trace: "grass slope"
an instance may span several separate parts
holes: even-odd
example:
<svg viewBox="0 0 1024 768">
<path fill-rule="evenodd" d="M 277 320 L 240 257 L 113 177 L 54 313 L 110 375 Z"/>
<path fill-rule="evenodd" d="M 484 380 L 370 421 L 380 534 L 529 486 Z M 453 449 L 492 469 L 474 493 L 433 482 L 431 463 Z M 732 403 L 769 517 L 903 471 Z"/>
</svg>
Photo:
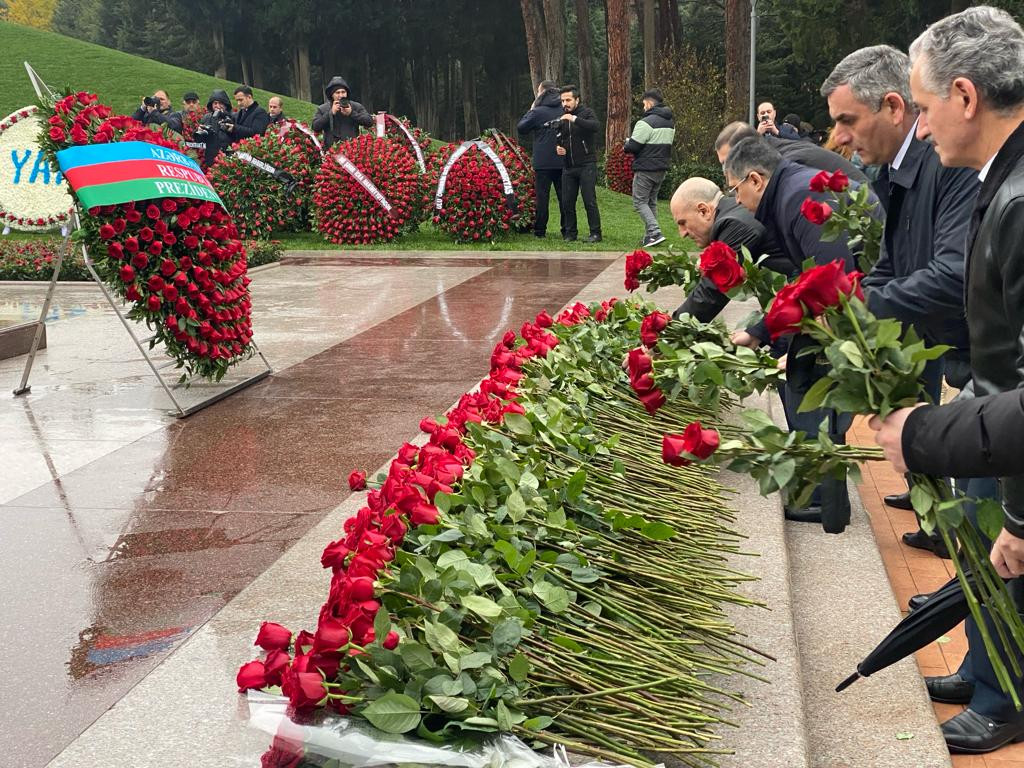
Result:
<svg viewBox="0 0 1024 768">
<path fill-rule="evenodd" d="M 582 242 L 589 234 L 585 212 L 581 201 L 577 201 L 577 222 L 580 240 L 572 243 L 565 243 L 559 235 L 559 217 L 556 198 L 551 194 L 551 210 L 549 216 L 547 238 L 535 238 L 532 233 L 514 234 L 495 243 L 458 243 L 428 223 L 421 224 L 418 231 L 404 236 L 390 243 L 365 246 L 335 245 L 325 241 L 318 232 L 288 233 L 277 235 L 286 249 L 331 250 L 346 250 L 350 249 L 399 251 L 416 250 L 474 250 L 611 251 L 627 252 L 639 248 L 643 233 L 643 225 L 637 213 L 633 210 L 631 197 L 598 186 L 597 194 L 602 223 L 603 242 L 591 245 Z M 669 213 L 667 201 L 659 201 L 657 212 L 662 231 L 670 241 L 677 242 L 676 227 Z"/>
<path fill-rule="evenodd" d="M 0 22 L 0 107 L 0 118 L 22 107 L 37 102 L 22 62 L 28 61 L 50 87 L 58 91 L 69 85 L 76 90 L 87 90 L 98 93 L 102 101 L 111 105 L 116 112 L 130 114 L 141 103 L 141 96 L 160 88 L 165 89 L 176 109 L 181 109 L 181 95 L 188 90 L 196 90 L 204 104 L 213 89 L 223 88 L 231 95 L 237 83 L 140 57 L 54 33 L 5 22 Z M 309 121 L 315 110 L 313 105 L 282 95 L 286 115 Z M 256 89 L 256 98 L 264 107 L 272 93 Z"/>
</svg>

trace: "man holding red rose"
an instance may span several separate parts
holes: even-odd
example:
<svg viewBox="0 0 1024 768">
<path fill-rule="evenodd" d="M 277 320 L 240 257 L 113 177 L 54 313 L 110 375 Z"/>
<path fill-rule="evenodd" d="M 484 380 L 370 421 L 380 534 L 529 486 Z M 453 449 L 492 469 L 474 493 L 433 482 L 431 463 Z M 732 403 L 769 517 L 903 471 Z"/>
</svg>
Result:
<svg viewBox="0 0 1024 768">
<path fill-rule="evenodd" d="M 871 422 L 877 441 L 897 467 L 935 475 L 982 475 L 999 472 L 999 489 L 1005 515 L 1002 531 L 992 545 L 991 560 L 1000 576 L 1013 579 L 1007 586 L 1020 611 L 1024 603 L 1024 474 L 1020 474 L 1021 432 L 1005 432 L 1014 425 L 997 419 L 1017 415 L 1024 378 L 1024 181 L 1024 29 L 1005 11 L 980 5 L 935 23 L 911 45 L 911 94 L 922 112 L 916 135 L 922 139 L 930 136 L 943 166 L 974 168 L 982 184 L 969 227 L 965 296 L 973 390 L 986 401 L 967 401 L 949 406 L 923 406 L 895 411 L 882 422 L 876 417 Z M 1024 718 L 1001 687 L 986 653 L 980 628 L 967 619 L 968 654 L 956 675 L 927 680 L 930 693 L 950 702 L 968 704 L 967 709 L 941 725 L 950 751 L 980 754 L 1024 738 Z M 1019 695 L 1024 695 L 1024 680 L 1011 674 L 1011 682 Z"/>
<path fill-rule="evenodd" d="M 931 402 L 939 402 L 943 373 L 954 388 L 962 389 L 969 377 L 969 340 L 963 304 L 964 253 L 969 222 L 979 186 L 976 172 L 966 168 L 944 168 L 929 143 L 915 137 L 917 110 L 910 95 L 910 60 L 904 53 L 884 44 L 856 50 L 841 61 L 822 85 L 821 92 L 828 100 L 836 142 L 857 151 L 866 163 L 883 167 L 875 187 L 887 210 L 883 253 L 865 281 L 868 308 L 878 317 L 893 317 L 911 325 L 929 345 L 948 345 L 953 348 L 939 360 L 930 361 L 925 370 L 925 388 Z M 950 557 L 940 536 L 920 530 L 902 535 L 906 545 L 935 552 L 939 557 Z M 884 497 L 886 505 L 912 510 L 909 492 Z M 975 488 L 973 496 L 991 496 L 992 488 Z"/>
<path fill-rule="evenodd" d="M 779 153 L 762 138 L 749 138 L 732 145 L 724 165 L 726 178 L 739 203 L 749 210 L 778 244 L 782 253 L 792 266 L 792 275 L 800 273 L 803 261 L 813 258 L 820 266 L 839 261 L 845 273 L 855 270 L 855 261 L 846 238 L 841 237 L 831 242 L 822 242 L 820 226 L 810 222 L 801 210 L 808 197 L 821 201 L 823 193 L 811 191 L 810 184 L 816 173 L 813 169 L 784 161 Z M 800 355 L 801 351 L 814 343 L 808 336 L 797 335 L 791 340 L 787 356 L 787 377 L 781 395 L 790 428 L 814 435 L 825 421 L 829 437 L 838 444 L 845 443 L 845 435 L 852 421 L 852 416 L 827 409 L 799 412 L 799 406 L 805 394 L 824 373 L 813 355 Z M 816 490 L 810 507 L 801 510 L 786 508 L 787 519 L 805 522 L 822 522 L 828 532 L 840 532 L 848 522 L 850 513 L 849 498 L 845 480 L 827 479 Z M 770 342 L 772 335 L 763 321 L 748 331 L 735 331 L 733 341 L 739 345 L 754 347 Z"/>
</svg>

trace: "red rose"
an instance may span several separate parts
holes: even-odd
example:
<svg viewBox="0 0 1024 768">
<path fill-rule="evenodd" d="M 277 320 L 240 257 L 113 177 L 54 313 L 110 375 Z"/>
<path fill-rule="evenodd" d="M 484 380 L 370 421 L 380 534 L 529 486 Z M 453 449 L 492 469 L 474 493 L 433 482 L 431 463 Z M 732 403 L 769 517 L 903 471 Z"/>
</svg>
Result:
<svg viewBox="0 0 1024 768">
<path fill-rule="evenodd" d="M 161 254 L 163 247 L 163 243 L 158 240 L 154 240 L 149 244 L 148 250 L 152 255 L 157 256 Z"/>
<path fill-rule="evenodd" d="M 643 344 L 648 347 L 653 347 L 657 342 L 659 333 L 668 325 L 671 320 L 670 316 L 664 312 L 656 311 L 646 316 L 641 324 L 640 337 Z"/>
<path fill-rule="evenodd" d="M 269 622 L 263 622 L 261 626 L 254 644 L 261 647 L 265 650 L 286 650 L 290 644 L 292 632 L 280 624 Z"/>
<path fill-rule="evenodd" d="M 815 192 L 824 193 L 829 186 L 829 174 L 825 171 L 819 171 L 811 180 L 809 184 L 809 189 Z"/>
<path fill-rule="evenodd" d="M 662 405 L 666 404 L 666 398 L 663 392 L 656 388 L 637 396 L 649 414 L 653 416 Z"/>
<path fill-rule="evenodd" d="M 835 173 L 833 173 L 828 181 L 828 186 L 830 190 L 837 193 L 845 191 L 849 185 L 849 177 L 839 169 Z"/>
<path fill-rule="evenodd" d="M 240 693 L 250 689 L 257 689 L 266 687 L 267 683 L 265 666 L 263 661 L 256 660 L 247 663 L 241 666 L 236 677 L 236 682 Z"/>
<path fill-rule="evenodd" d="M 629 350 L 627 361 L 630 378 L 635 378 L 645 373 L 649 373 L 653 371 L 653 361 L 650 355 L 644 350 L 640 348 Z"/>
<path fill-rule="evenodd" d="M 139 230 L 138 235 L 139 239 L 145 242 L 149 242 L 153 240 L 154 234 L 152 229 L 148 227 L 144 227 Z"/>
<path fill-rule="evenodd" d="M 113 226 L 109 224 L 103 224 L 99 230 L 99 235 L 101 239 L 108 240 L 112 239 L 116 234 L 115 230 Z"/>
<path fill-rule="evenodd" d="M 553 325 L 554 321 L 550 314 L 546 310 L 540 312 L 535 319 L 535 324 L 543 328 L 547 328 Z"/>
<path fill-rule="evenodd" d="M 701 253 L 699 267 L 702 274 L 710 279 L 723 294 L 744 283 L 745 277 L 745 272 L 738 262 L 737 255 L 733 249 L 721 241 L 716 241 L 709 244 Z"/>
<path fill-rule="evenodd" d="M 267 685 L 280 685 L 284 673 L 288 668 L 291 658 L 286 651 L 278 650 L 273 650 L 268 653 L 264 663 L 265 673 Z"/>
<path fill-rule="evenodd" d="M 161 263 L 160 270 L 163 275 L 167 277 L 172 276 L 175 272 L 177 268 L 174 262 L 169 259 L 164 259 Z"/>
<path fill-rule="evenodd" d="M 805 311 L 799 300 L 799 288 L 794 282 L 779 289 L 765 317 L 765 324 L 770 333 L 773 340 L 783 335 L 792 334 L 799 331 L 799 326 L 805 315 Z"/>
<path fill-rule="evenodd" d="M 148 262 L 148 258 L 145 253 L 139 252 L 134 255 L 132 259 L 132 265 L 139 269 L 143 269 L 147 266 Z"/>
<path fill-rule="evenodd" d="M 392 630 L 388 632 L 382 644 L 385 649 L 392 650 L 398 646 L 400 639 L 398 633 Z"/>
<path fill-rule="evenodd" d="M 124 240 L 124 249 L 130 253 L 134 253 L 138 252 L 139 248 L 139 244 L 138 240 L 134 237 L 130 237 Z"/>
<path fill-rule="evenodd" d="M 155 204 L 150 204 L 146 210 L 146 214 L 148 218 L 155 220 L 161 218 L 161 213 L 159 208 Z"/>
<path fill-rule="evenodd" d="M 135 277 L 135 271 L 131 265 L 123 265 L 119 271 L 119 276 L 124 283 L 130 283 L 134 281 Z"/>
<path fill-rule="evenodd" d="M 88 143 L 89 137 L 85 130 L 77 124 L 72 127 L 70 135 L 73 143 L 80 145 Z"/>
<path fill-rule="evenodd" d="M 61 127 L 54 127 L 49 130 L 49 138 L 55 142 L 62 142 L 66 141 L 66 135 L 64 129 Z"/>
<path fill-rule="evenodd" d="M 798 290 L 797 297 L 806 307 L 809 314 L 815 316 L 821 314 L 826 308 L 839 306 L 841 294 L 848 296 L 854 293 L 856 286 L 850 275 L 847 275 L 842 261 L 837 260 L 830 263 L 809 269 L 800 275 L 796 283 Z"/>
<path fill-rule="evenodd" d="M 352 491 L 360 491 L 366 489 L 366 476 L 364 472 L 356 470 L 351 473 L 348 478 L 348 482 L 349 486 Z"/>
<path fill-rule="evenodd" d="M 307 710 L 318 706 L 325 698 L 327 694 L 323 679 L 319 673 L 314 672 L 295 673 L 289 697 L 291 705 L 297 710 Z"/>
<path fill-rule="evenodd" d="M 351 599 L 361 602 L 374 599 L 375 595 L 374 583 L 372 579 L 363 577 L 353 579 L 349 582 L 350 588 Z"/>
<path fill-rule="evenodd" d="M 148 309 L 155 312 L 159 310 L 161 306 L 161 298 L 157 295 L 150 295 L 147 300 L 147 305 Z"/>
<path fill-rule="evenodd" d="M 164 280 L 158 275 L 152 275 L 147 281 L 147 287 L 154 292 L 160 292 L 164 287 Z"/>
<path fill-rule="evenodd" d="M 816 225 L 821 225 L 831 217 L 832 213 L 831 207 L 826 203 L 821 203 L 816 201 L 811 198 L 807 198 L 801 205 L 801 213 L 807 220 Z"/>
<path fill-rule="evenodd" d="M 667 434 L 663 435 L 662 457 L 664 462 L 673 466 L 688 466 L 693 460 L 682 454 L 701 460 L 711 456 L 719 446 L 719 433 L 713 429 L 703 429 L 699 421 L 688 425 L 682 435 L 674 434 Z"/>
</svg>

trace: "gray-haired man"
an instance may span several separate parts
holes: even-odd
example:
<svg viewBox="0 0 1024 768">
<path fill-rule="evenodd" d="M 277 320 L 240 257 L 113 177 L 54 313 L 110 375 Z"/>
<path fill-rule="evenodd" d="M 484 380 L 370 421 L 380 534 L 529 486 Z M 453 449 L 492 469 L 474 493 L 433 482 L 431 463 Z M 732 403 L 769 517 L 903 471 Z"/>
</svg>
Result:
<svg viewBox="0 0 1024 768">
<path fill-rule="evenodd" d="M 911 45 L 911 93 L 920 110 L 917 137 L 931 137 L 944 167 L 966 166 L 980 172 L 981 187 L 969 229 L 965 292 L 973 385 L 979 397 L 1024 388 L 1024 214 L 1024 31 L 1007 12 L 983 6 L 969 9 L 935 23 Z M 984 753 L 1024 738 L 1024 719 L 1001 689 L 987 655 L 978 625 L 967 619 L 968 654 L 957 675 L 927 680 L 932 699 L 969 704 L 967 709 L 941 725 L 951 752 Z M 894 412 L 883 423 L 874 418 L 871 425 L 880 431 L 876 439 L 891 456 L 898 445 L 911 471 L 943 475 L 949 471 L 948 448 L 984 429 L 983 420 L 961 422 L 957 429 L 941 428 L 946 407 L 922 407 Z M 1008 585 L 1019 609 L 1023 605 L 1021 577 L 1024 573 L 1024 474 L 1003 477 L 998 481 L 1005 514 L 1004 527 L 991 548 L 991 559 L 1002 578 L 1016 577 Z M 1018 696 L 1024 698 L 1024 681 L 1011 675 Z"/>
<path fill-rule="evenodd" d="M 953 349 L 942 359 L 930 362 L 925 371 L 926 391 L 932 402 L 939 402 L 943 373 L 953 387 L 962 388 L 969 377 L 969 344 L 963 300 L 964 254 L 968 227 L 979 186 L 976 173 L 967 168 L 944 168 L 929 143 L 915 137 L 918 114 L 910 95 L 910 61 L 907 55 L 888 45 L 875 45 L 851 53 L 837 65 L 820 89 L 828 101 L 836 142 L 858 152 L 866 164 L 882 166 L 874 188 L 886 208 L 883 253 L 864 283 L 869 309 L 879 317 L 893 317 L 913 326 L 930 345 L 950 345 Z M 941 539 L 919 530 L 901 537 L 908 546 L 932 551 L 942 557 L 951 557 Z M 912 509 L 908 492 L 884 497 L 886 504 L 900 509 Z"/>
</svg>

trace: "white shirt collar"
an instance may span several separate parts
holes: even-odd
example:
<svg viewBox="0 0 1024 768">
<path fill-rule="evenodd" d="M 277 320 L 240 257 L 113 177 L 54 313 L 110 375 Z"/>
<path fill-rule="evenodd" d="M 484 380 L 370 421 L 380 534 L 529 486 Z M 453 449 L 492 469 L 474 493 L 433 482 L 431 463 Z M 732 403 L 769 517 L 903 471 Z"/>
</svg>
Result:
<svg viewBox="0 0 1024 768">
<path fill-rule="evenodd" d="M 987 162 L 983 167 L 979 173 L 978 179 L 983 183 L 984 183 L 994 161 L 996 155 L 993 155 Z"/>
<path fill-rule="evenodd" d="M 898 170 L 904 159 L 913 140 L 916 133 L 918 123 L 916 119 L 915 122 L 908 133 L 899 151 L 894 159 L 890 164 L 891 170 Z"/>
</svg>

